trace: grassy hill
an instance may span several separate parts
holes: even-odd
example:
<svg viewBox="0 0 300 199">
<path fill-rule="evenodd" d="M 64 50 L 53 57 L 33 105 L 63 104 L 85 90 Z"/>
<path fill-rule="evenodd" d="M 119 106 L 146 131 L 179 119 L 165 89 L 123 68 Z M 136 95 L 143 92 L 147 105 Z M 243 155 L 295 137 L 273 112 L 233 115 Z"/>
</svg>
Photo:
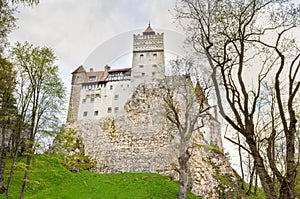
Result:
<svg viewBox="0 0 300 199">
<path fill-rule="evenodd" d="M 177 197 L 178 189 L 178 185 L 168 177 L 157 174 L 141 173 L 104 174 L 98 174 L 85 171 L 77 173 L 72 173 L 63 167 L 61 163 L 63 159 L 63 156 L 57 155 L 36 155 L 33 160 L 31 174 L 25 194 L 26 199 L 45 199 L 49 198 L 58 199 L 161 199 L 174 199 Z M 24 163 L 19 163 L 15 174 L 13 184 L 9 198 L 13 199 L 18 198 L 21 188 L 21 184 L 24 173 Z M 189 193 L 188 199 L 193 199 L 200 198 Z M 5 198 L 4 195 L 0 195 L 0 199 Z"/>
</svg>

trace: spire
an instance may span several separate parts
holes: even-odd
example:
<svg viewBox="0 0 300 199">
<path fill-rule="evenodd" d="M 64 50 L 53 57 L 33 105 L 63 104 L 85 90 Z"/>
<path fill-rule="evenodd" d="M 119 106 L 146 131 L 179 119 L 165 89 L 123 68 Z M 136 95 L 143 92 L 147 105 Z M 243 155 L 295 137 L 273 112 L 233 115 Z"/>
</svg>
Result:
<svg viewBox="0 0 300 199">
<path fill-rule="evenodd" d="M 155 33 L 156 32 L 152 30 L 154 29 L 152 29 L 150 23 L 150 19 L 149 22 L 148 26 L 144 32 L 143 31 L 143 35 L 154 35 Z"/>
</svg>

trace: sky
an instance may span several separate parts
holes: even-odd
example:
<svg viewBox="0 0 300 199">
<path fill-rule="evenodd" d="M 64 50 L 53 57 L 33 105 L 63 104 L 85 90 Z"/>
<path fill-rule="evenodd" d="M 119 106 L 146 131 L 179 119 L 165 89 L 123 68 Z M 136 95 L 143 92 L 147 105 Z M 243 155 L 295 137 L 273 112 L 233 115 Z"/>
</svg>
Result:
<svg viewBox="0 0 300 199">
<path fill-rule="evenodd" d="M 131 58 L 128 53 L 132 47 L 132 33 L 140 33 L 147 28 L 149 21 L 154 30 L 160 32 L 171 31 L 176 38 L 176 32 L 181 32 L 175 21 L 172 11 L 175 4 L 176 0 L 151 0 L 146 1 L 134 0 L 116 0 L 112 1 L 104 0 L 41 0 L 37 6 L 29 7 L 19 6 L 19 12 L 16 16 L 18 19 L 17 24 L 18 28 L 12 32 L 9 38 L 12 44 L 17 41 L 22 42 L 27 41 L 37 46 L 46 46 L 52 49 L 57 59 L 56 63 L 60 69 L 60 75 L 70 94 L 71 73 L 79 66 L 83 64 L 87 68 L 92 67 L 97 70 L 102 70 L 105 64 L 113 65 L 111 67 L 131 67 Z M 97 55 L 98 63 L 89 61 L 92 54 Z M 120 36 L 127 40 L 123 42 L 116 39 Z M 120 46 L 119 51 L 111 47 L 114 46 Z"/>
</svg>

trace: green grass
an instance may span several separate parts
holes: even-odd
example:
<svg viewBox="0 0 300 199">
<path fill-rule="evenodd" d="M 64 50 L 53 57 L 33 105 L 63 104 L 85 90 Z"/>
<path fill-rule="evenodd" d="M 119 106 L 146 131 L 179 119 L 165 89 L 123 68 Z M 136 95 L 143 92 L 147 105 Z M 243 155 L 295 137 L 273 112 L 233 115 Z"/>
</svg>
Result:
<svg viewBox="0 0 300 199">
<path fill-rule="evenodd" d="M 158 174 L 142 173 L 100 174 L 85 171 L 74 174 L 70 172 L 62 166 L 63 155 L 35 155 L 32 164 L 32 169 L 29 176 L 29 180 L 25 195 L 26 199 L 45 199 L 49 198 L 58 199 L 161 199 L 174 199 L 177 197 L 178 189 L 177 183 L 171 180 L 170 177 L 164 176 Z M 13 184 L 9 198 L 13 199 L 18 198 L 21 188 L 21 184 L 24 173 L 24 168 L 22 163 L 19 163 L 16 172 L 15 172 Z M 193 199 L 199 198 L 189 193 L 188 198 Z M 6 197 L 0 195 L 1 199 Z"/>
</svg>

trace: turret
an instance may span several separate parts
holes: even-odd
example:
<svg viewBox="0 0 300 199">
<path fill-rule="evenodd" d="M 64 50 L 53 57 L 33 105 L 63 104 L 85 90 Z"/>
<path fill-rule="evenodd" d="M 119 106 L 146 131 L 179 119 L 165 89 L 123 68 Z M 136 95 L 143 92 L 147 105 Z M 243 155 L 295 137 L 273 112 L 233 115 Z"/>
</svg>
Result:
<svg viewBox="0 0 300 199">
<path fill-rule="evenodd" d="M 165 74 L 164 51 L 164 33 L 156 33 L 151 27 L 150 22 L 148 26 L 145 30 L 141 36 L 141 34 L 133 35 L 133 52 L 132 71 L 131 76 L 132 74 L 132 88 L 134 88 L 141 83 L 151 82 L 163 79 Z"/>
<path fill-rule="evenodd" d="M 71 91 L 69 105 L 67 120 L 67 122 L 71 123 L 77 121 L 79 107 L 80 101 L 80 97 L 82 85 L 81 85 L 85 79 L 86 77 L 86 72 L 83 66 L 81 64 L 73 73 L 72 71 L 72 76 Z"/>
</svg>

